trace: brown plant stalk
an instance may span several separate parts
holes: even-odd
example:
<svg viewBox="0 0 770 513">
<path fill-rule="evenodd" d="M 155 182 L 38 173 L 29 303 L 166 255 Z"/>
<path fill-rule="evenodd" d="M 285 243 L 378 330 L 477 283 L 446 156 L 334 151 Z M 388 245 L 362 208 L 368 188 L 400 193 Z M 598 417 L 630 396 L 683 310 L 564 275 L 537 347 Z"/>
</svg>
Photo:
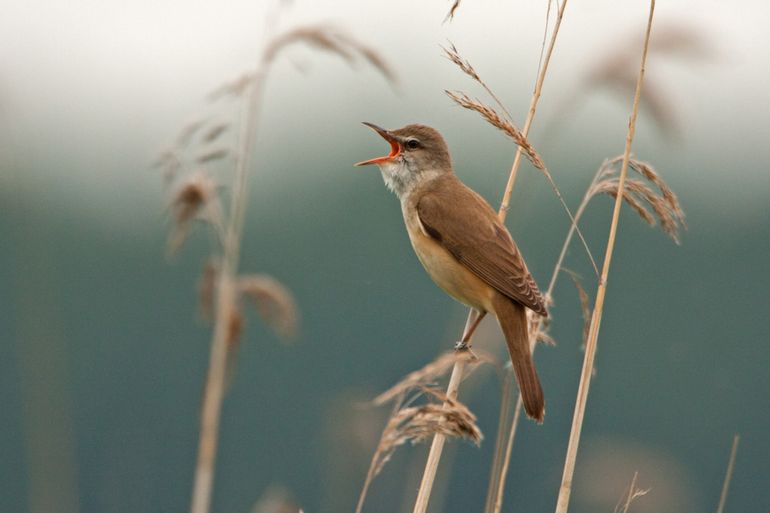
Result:
<svg viewBox="0 0 770 513">
<path fill-rule="evenodd" d="M 324 26 L 305 26 L 286 32 L 269 40 L 254 70 L 217 89 L 210 97 L 216 99 L 225 96 L 244 97 L 245 105 L 240 123 L 238 151 L 235 155 L 235 170 L 229 214 L 222 239 L 222 254 L 216 280 L 215 323 L 210 350 L 209 367 L 203 394 L 198 453 L 192 495 L 191 513 L 208 513 L 210 510 L 222 405 L 227 383 L 228 347 L 233 340 L 233 321 L 241 316 L 235 301 L 241 292 L 251 296 L 257 303 L 258 308 L 265 308 L 264 293 L 266 285 L 276 292 L 275 284 L 266 283 L 264 278 L 249 277 L 238 280 L 238 268 L 241 242 L 247 199 L 247 184 L 252 152 L 255 144 L 261 97 L 271 64 L 286 47 L 298 43 L 303 43 L 317 49 L 337 55 L 352 64 L 359 58 L 377 69 L 391 82 L 395 79 L 391 70 L 376 52 L 340 30 Z M 293 320 L 290 315 L 281 321 L 277 329 L 291 335 Z M 284 297 L 269 308 L 286 312 L 287 295 L 272 295 Z M 215 140 L 223 131 L 216 127 L 204 135 L 204 139 Z M 201 127 L 197 125 L 190 130 L 190 136 Z"/>
<path fill-rule="evenodd" d="M 265 76 L 264 72 L 255 74 L 255 80 L 250 85 L 247 108 L 241 135 L 241 147 L 237 156 L 235 177 L 232 191 L 231 210 L 223 244 L 223 253 L 220 265 L 217 292 L 215 323 L 210 352 L 209 367 L 203 394 L 198 453 L 192 495 L 191 513 L 209 513 L 211 501 L 222 403 L 226 387 L 228 342 L 231 321 L 234 311 L 235 284 L 240 252 L 240 244 L 247 198 L 246 190 L 249 155 L 256 135 L 256 122 L 259 106 L 259 101 Z"/>
<path fill-rule="evenodd" d="M 425 513 L 445 441 L 444 435 L 436 434 L 433 440 L 413 511 L 415 513 Z M 527 137 L 535 115 L 550 60 L 556 41 L 567 0 L 563 0 L 560 7 L 552 36 L 537 78 L 525 124 L 521 132 L 524 138 Z M 509 177 L 504 190 L 503 199 L 498 214 L 500 220 L 504 222 L 509 208 L 509 200 L 523 151 L 522 147 L 518 146 Z M 454 366 L 446 394 L 449 398 L 456 398 L 464 369 L 465 362 L 459 360 Z M 474 316 L 474 310 L 470 309 L 463 337 L 464 338 Z"/>
<path fill-rule="evenodd" d="M 647 193 L 637 199 L 627 189 L 622 196 L 624 200 L 646 222 L 651 225 L 655 225 L 655 217 L 647 210 L 647 206 L 658 216 L 665 233 L 678 244 L 680 228 L 686 228 L 684 213 L 677 197 L 660 176 L 649 164 L 631 159 L 628 165 L 660 190 L 657 194 L 647 185 L 643 184 Z M 575 214 L 575 224 L 570 226 L 553 270 L 545 296 L 548 301 L 553 295 L 557 279 L 565 270 L 563 266 L 567 251 L 576 232 L 577 224 L 594 198 L 601 194 L 607 194 L 615 198 L 617 191 L 618 180 L 614 175 L 615 171 L 614 166 L 624 159 L 620 156 L 604 162 L 596 172 Z M 491 474 L 488 496 L 494 497 L 494 503 L 488 499 L 485 513 L 499 513 L 501 506 L 508 466 L 523 404 L 519 396 L 514 412 L 514 417 L 508 429 L 507 443 L 504 452 L 504 458 L 494 464 Z M 586 321 L 583 337 L 584 348 L 590 326 L 590 308 L 587 295 L 576 282 L 582 310 Z M 537 340 L 543 336 L 543 318 L 535 318 L 530 333 L 530 347 L 533 354 L 537 346 Z M 496 445 L 496 455 L 502 450 Z M 502 471 L 495 465 L 502 465 Z"/>
<path fill-rule="evenodd" d="M 394 405 L 387 425 L 383 431 L 377 448 L 373 456 L 361 491 L 355 513 L 361 513 L 371 483 L 388 460 L 391 454 L 399 444 L 392 443 L 399 438 L 393 436 L 395 427 L 403 425 L 399 418 L 403 418 L 405 411 L 414 410 L 409 406 L 404 407 L 404 399 L 409 392 L 417 390 L 445 403 L 430 406 L 440 422 L 451 420 L 451 411 L 459 407 L 468 409 L 454 398 L 450 398 L 433 387 L 432 383 L 449 373 L 459 360 L 468 364 L 469 373 L 482 364 L 496 363 L 492 356 L 482 352 L 475 354 L 469 351 L 460 352 L 452 351 L 443 354 L 421 368 L 406 376 L 393 386 L 372 400 L 372 405 L 379 406 L 392 401 Z M 432 424 L 433 433 L 423 430 L 421 437 L 411 437 L 413 444 L 427 439 L 429 435 L 437 433 L 462 438 L 468 438 L 478 444 L 481 438 L 464 436 L 461 432 L 453 432 L 438 423 Z"/>
<path fill-rule="evenodd" d="M 621 499 L 615 509 L 615 513 L 628 513 L 631 503 L 635 501 L 637 498 L 642 497 L 648 493 L 649 493 L 650 489 L 643 489 L 637 488 L 636 484 L 638 476 L 638 472 L 634 472 L 633 477 L 627 491 Z"/>
<path fill-rule="evenodd" d="M 593 368 L 606 290 L 608 275 L 616 237 L 620 210 L 623 199 L 624 186 L 628 170 L 632 143 L 634 137 L 643 80 L 644 76 L 655 5 L 655 0 L 651 0 L 640 66 L 626 140 L 622 164 L 618 181 L 618 187 L 602 271 L 597 290 L 578 391 L 576 405 L 568 445 L 563 475 L 556 506 L 556 513 L 567 513 L 577 453 Z"/>
<path fill-rule="evenodd" d="M 719 503 L 717 509 L 717 513 L 723 513 L 725 508 L 730 483 L 732 478 L 734 467 L 737 451 L 740 439 L 740 435 L 736 434 L 734 436 L 730 455 L 724 481 L 723 484 Z"/>
</svg>

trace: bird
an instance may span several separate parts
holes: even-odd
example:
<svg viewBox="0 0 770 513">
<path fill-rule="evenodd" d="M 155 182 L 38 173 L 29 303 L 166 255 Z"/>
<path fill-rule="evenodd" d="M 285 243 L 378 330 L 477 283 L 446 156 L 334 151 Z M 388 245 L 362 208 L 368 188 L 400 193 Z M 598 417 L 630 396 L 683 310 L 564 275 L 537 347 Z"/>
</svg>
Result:
<svg viewBox="0 0 770 513">
<path fill-rule="evenodd" d="M 544 317 L 548 315 L 543 297 L 511 235 L 487 201 L 461 181 L 455 174 L 447 143 L 437 129 L 421 124 L 410 124 L 398 129 L 387 130 L 368 122 L 363 122 L 389 143 L 390 151 L 388 155 L 359 162 L 355 166 L 375 165 L 379 167 L 385 184 L 399 199 L 408 235 L 416 255 L 434 282 L 454 299 L 476 310 L 475 318 L 457 348 L 465 348 L 474 330 L 487 313 L 495 314 L 503 332 L 526 413 L 538 423 L 542 423 L 545 411 L 544 395 L 529 346 L 527 308 Z"/>
</svg>

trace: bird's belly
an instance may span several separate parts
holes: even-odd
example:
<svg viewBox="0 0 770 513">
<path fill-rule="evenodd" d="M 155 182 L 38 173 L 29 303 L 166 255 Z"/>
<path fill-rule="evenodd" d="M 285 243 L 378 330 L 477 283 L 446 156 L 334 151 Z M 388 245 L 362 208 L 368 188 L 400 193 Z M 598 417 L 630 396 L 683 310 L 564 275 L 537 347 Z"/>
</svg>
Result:
<svg viewBox="0 0 770 513">
<path fill-rule="evenodd" d="M 414 235 L 410 229 L 410 237 L 413 247 L 418 258 L 434 282 L 453 298 L 466 305 L 481 311 L 493 311 L 491 301 L 495 290 L 461 264 L 445 249 L 438 243 L 429 237 L 419 232 Z"/>
</svg>

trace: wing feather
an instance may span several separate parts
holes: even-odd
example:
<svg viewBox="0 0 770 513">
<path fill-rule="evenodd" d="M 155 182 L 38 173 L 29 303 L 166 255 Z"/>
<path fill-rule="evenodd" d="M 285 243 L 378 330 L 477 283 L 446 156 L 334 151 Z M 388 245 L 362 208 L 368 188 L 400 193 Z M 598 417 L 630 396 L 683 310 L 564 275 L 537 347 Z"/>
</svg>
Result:
<svg viewBox="0 0 770 513">
<path fill-rule="evenodd" d="M 446 249 L 462 264 L 484 281 L 504 295 L 520 303 L 541 315 L 548 316 L 542 296 L 521 255 L 512 238 L 488 203 L 482 197 L 457 180 L 461 188 L 453 187 L 451 197 L 447 194 L 446 187 L 436 187 L 422 194 L 416 205 L 419 219 L 427 234 Z M 485 214 L 470 216 L 463 214 L 472 208 Z M 463 190 L 457 198 L 457 189 Z"/>
</svg>

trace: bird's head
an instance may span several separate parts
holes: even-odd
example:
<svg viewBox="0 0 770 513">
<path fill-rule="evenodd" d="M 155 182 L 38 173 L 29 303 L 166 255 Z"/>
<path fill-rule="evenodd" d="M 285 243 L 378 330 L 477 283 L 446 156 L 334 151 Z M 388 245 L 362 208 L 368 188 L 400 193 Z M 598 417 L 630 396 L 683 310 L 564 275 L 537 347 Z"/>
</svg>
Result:
<svg viewBox="0 0 770 513">
<path fill-rule="evenodd" d="M 394 130 L 386 130 L 368 122 L 363 123 L 374 130 L 389 143 L 391 148 L 388 155 L 360 162 L 355 166 L 361 166 L 374 164 L 380 168 L 386 185 L 400 197 L 410 192 L 416 186 L 443 174 L 452 173 L 452 164 L 446 142 L 438 131 L 428 126 L 419 124 L 413 124 Z"/>
</svg>

